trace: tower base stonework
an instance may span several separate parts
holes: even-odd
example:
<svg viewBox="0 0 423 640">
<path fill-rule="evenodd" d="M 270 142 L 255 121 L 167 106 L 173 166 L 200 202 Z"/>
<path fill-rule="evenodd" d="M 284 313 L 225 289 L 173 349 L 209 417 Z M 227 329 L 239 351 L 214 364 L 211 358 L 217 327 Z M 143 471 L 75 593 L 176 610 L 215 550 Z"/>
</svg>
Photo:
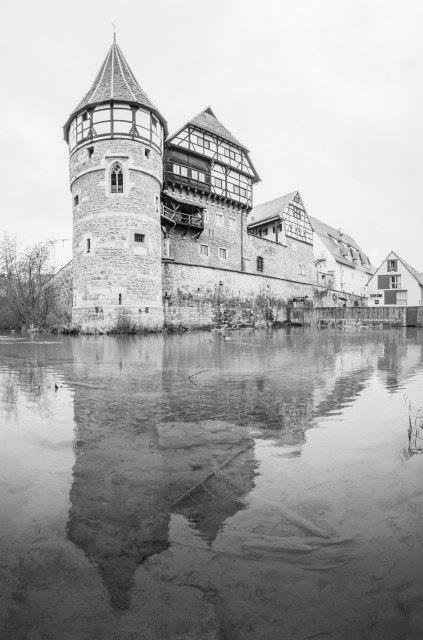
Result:
<svg viewBox="0 0 423 640">
<path fill-rule="evenodd" d="M 94 307 L 73 309 L 72 316 L 72 324 L 75 329 L 82 333 L 132 333 L 155 332 L 162 331 L 164 324 L 164 314 L 163 307 L 146 307 L 142 308 L 123 306 L 119 307 L 113 306 L 105 307 Z"/>
</svg>

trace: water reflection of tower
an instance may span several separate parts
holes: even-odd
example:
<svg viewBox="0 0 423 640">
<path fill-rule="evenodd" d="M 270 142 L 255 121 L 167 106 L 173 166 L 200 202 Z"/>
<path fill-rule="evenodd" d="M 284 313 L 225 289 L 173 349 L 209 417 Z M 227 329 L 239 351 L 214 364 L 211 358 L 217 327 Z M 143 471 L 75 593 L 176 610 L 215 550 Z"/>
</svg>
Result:
<svg viewBox="0 0 423 640">
<path fill-rule="evenodd" d="M 161 381 L 156 368 L 161 359 L 161 340 L 99 339 L 82 338 L 73 342 L 74 368 L 71 377 L 78 382 L 74 386 L 74 415 L 77 426 L 76 443 L 76 457 L 70 495 L 72 506 L 69 514 L 68 537 L 84 551 L 99 567 L 114 609 L 123 610 L 129 605 L 129 592 L 135 570 L 150 554 L 167 548 L 169 508 L 165 493 L 165 480 L 161 455 L 155 444 L 155 434 L 150 425 L 155 413 L 155 405 L 161 389 Z M 141 366 L 146 376 L 139 376 Z"/>
<path fill-rule="evenodd" d="M 197 460 L 199 449 L 191 447 L 185 452 L 166 445 L 164 431 L 158 425 L 169 409 L 162 383 L 162 362 L 163 336 L 141 338 L 81 338 L 73 342 L 74 366 L 71 378 L 77 382 L 74 386 L 75 421 L 77 425 L 76 444 L 76 458 L 70 495 L 72 506 L 70 510 L 67 530 L 69 539 L 79 546 L 99 568 L 115 611 L 127 609 L 130 601 L 130 591 L 136 569 L 150 555 L 168 548 L 169 526 L 173 501 L 208 471 L 194 463 L 191 468 L 187 460 Z M 214 535 L 223 521 L 241 507 L 237 499 L 227 501 L 224 505 L 215 486 L 216 501 L 209 503 L 197 495 L 198 508 L 195 515 L 181 502 L 174 511 L 186 515 L 205 537 Z M 241 478 L 245 476 L 247 481 L 236 483 L 239 493 L 245 493 L 252 488 L 253 466 L 250 455 L 242 467 Z M 203 449 L 199 457 L 210 462 L 212 455 Z"/>
</svg>

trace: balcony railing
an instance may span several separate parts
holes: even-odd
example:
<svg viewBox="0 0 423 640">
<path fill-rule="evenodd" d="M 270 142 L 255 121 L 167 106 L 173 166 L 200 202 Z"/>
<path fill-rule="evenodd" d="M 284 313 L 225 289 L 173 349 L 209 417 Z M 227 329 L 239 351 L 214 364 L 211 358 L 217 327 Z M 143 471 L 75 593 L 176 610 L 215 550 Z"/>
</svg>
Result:
<svg viewBox="0 0 423 640">
<path fill-rule="evenodd" d="M 203 216 L 202 216 L 201 212 L 190 213 L 182 212 L 178 210 L 174 210 L 165 205 L 162 205 L 162 210 L 161 214 L 163 218 L 172 222 L 175 224 L 202 229 L 204 228 Z"/>
</svg>

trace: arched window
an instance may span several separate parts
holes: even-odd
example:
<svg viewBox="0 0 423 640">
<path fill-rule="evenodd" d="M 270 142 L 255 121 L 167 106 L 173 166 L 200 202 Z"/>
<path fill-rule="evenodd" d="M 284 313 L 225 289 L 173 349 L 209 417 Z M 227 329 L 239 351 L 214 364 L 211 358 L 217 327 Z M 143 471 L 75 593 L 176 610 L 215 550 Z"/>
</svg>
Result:
<svg viewBox="0 0 423 640">
<path fill-rule="evenodd" d="M 119 163 L 115 163 L 112 167 L 110 177 L 110 189 L 111 193 L 123 193 L 123 171 L 121 166 Z"/>
<path fill-rule="evenodd" d="M 264 263 L 263 258 L 259 256 L 258 258 L 257 256 L 257 271 L 262 272 L 263 272 L 263 267 Z"/>
</svg>

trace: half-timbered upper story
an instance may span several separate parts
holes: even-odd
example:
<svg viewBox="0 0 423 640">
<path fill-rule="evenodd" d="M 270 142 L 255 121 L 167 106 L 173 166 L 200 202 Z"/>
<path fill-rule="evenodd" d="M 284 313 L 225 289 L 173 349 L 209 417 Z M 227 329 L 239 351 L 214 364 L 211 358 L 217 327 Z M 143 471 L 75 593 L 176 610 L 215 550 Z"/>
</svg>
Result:
<svg viewBox="0 0 423 640">
<path fill-rule="evenodd" d="M 286 244 L 287 237 L 312 245 L 313 243 L 313 230 L 303 202 L 298 191 L 294 191 L 281 197 L 258 206 L 251 211 L 248 217 L 248 233 L 262 237 L 280 244 Z"/>
<path fill-rule="evenodd" d="M 259 181 L 259 177 L 249 157 L 249 152 L 217 119 L 211 108 L 209 107 L 187 123 L 167 140 L 165 155 L 164 188 L 172 190 L 180 188 L 187 189 L 199 195 L 205 195 L 214 200 L 239 205 L 240 209 L 249 210 L 252 206 L 253 185 Z"/>
</svg>

